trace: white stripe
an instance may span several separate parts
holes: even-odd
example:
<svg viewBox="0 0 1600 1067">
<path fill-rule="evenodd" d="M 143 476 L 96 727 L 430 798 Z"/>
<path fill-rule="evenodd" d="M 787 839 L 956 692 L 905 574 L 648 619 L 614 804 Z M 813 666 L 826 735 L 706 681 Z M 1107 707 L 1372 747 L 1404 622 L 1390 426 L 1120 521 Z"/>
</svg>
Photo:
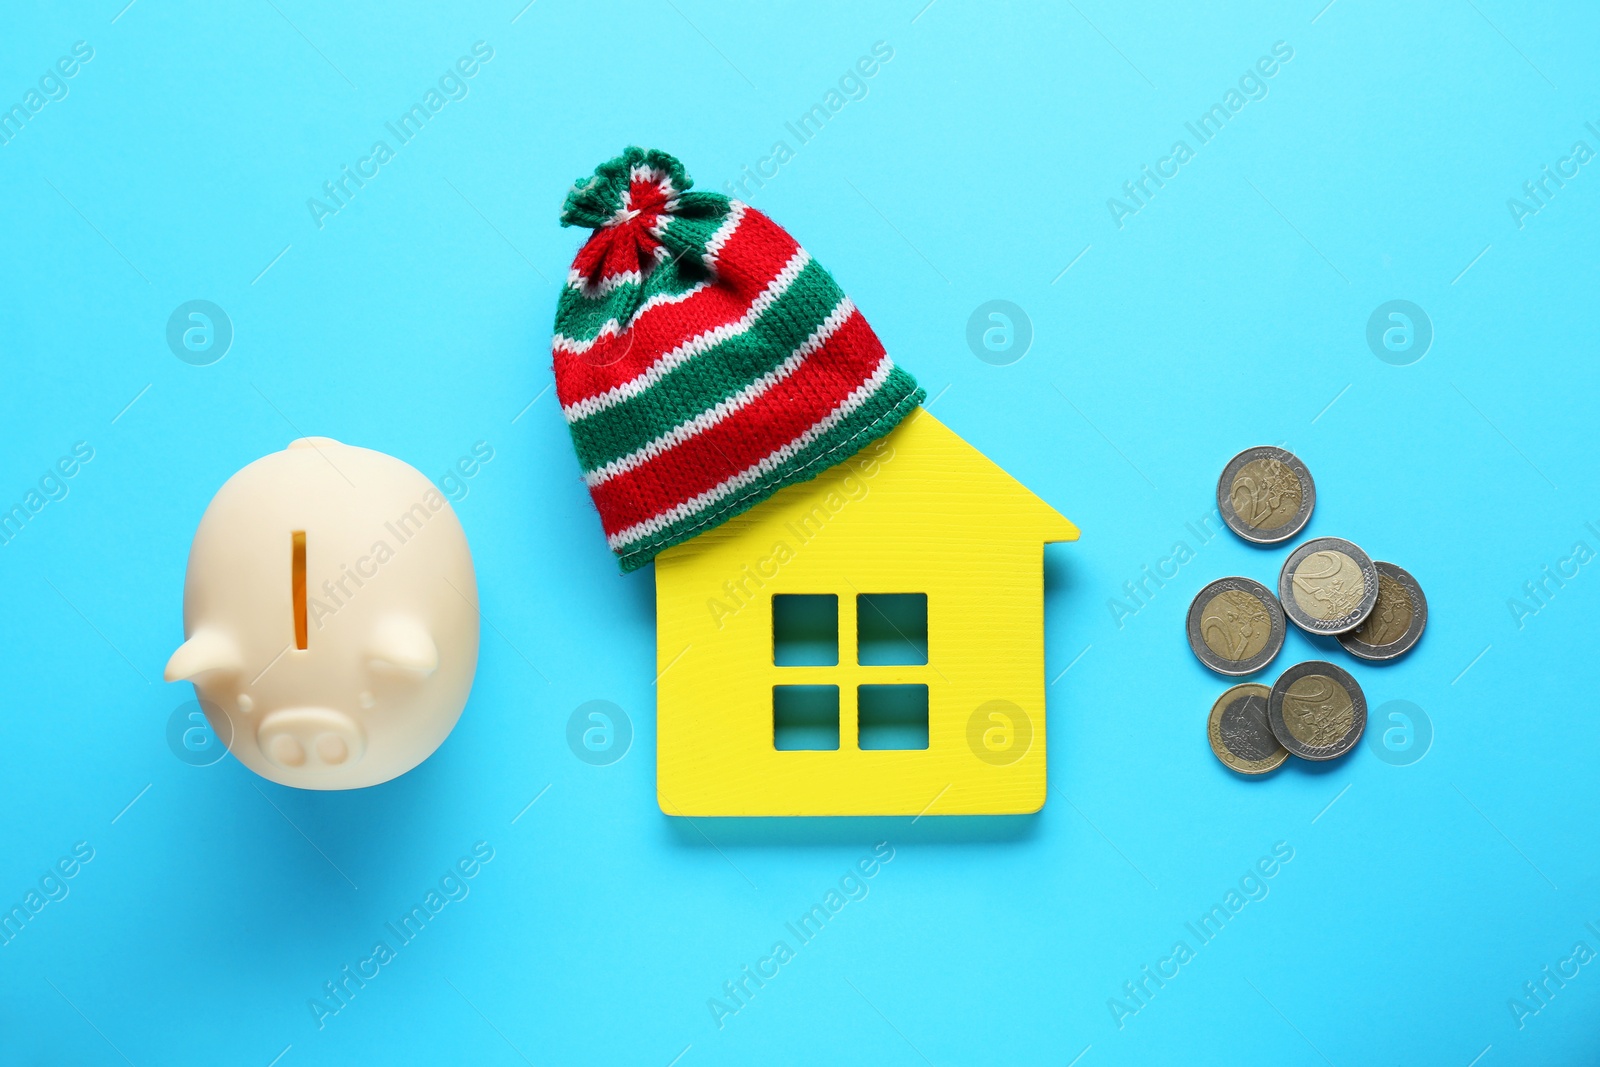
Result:
<svg viewBox="0 0 1600 1067">
<path fill-rule="evenodd" d="M 702 259 L 707 269 L 715 272 L 717 257 L 726 245 L 744 217 L 746 206 L 742 201 L 730 200 L 730 210 L 724 221 L 713 234 L 706 246 Z"/>
<path fill-rule="evenodd" d="M 668 173 L 657 168 L 644 164 L 635 164 L 630 168 L 629 181 L 633 182 L 646 181 L 658 184 L 664 193 L 671 194 L 674 190 Z"/>
<path fill-rule="evenodd" d="M 645 313 L 653 308 L 685 301 L 710 285 L 708 281 L 702 281 L 680 293 L 659 293 L 645 300 L 630 318 L 626 327 L 622 326 L 616 318 L 609 319 L 601 326 L 595 337 L 581 341 L 575 340 L 558 333 L 553 337 L 553 351 L 580 354 L 586 352 L 604 337 L 616 335 L 625 329 L 632 328 Z"/>
<path fill-rule="evenodd" d="M 795 372 L 807 358 L 819 350 L 856 310 L 847 295 L 830 313 L 819 327 L 778 366 L 723 401 L 661 435 L 633 453 L 614 460 L 584 476 L 587 484 L 593 488 L 634 469 L 722 422 Z"/>
<path fill-rule="evenodd" d="M 788 459 L 828 432 L 861 407 L 883 386 L 893 368 L 891 357 L 885 355 L 872 375 L 828 415 L 798 436 L 751 467 L 688 501 L 608 537 L 608 543 L 614 551 L 619 551 L 627 545 L 660 532 L 670 526 L 694 515 L 710 505 L 752 484 L 783 465 Z"/>
<path fill-rule="evenodd" d="M 798 248 L 786 265 L 752 302 L 751 306 L 740 319 L 714 327 L 667 352 L 637 376 L 595 396 L 583 399 L 563 408 L 563 413 L 569 424 L 590 417 L 644 392 L 679 366 L 723 342 L 746 332 L 774 302 L 784 294 L 810 261 L 810 255 Z"/>
<path fill-rule="evenodd" d="M 552 345 L 553 351 L 558 354 L 564 352 L 575 355 L 582 355 L 603 339 L 620 333 L 621 329 L 615 317 L 604 322 L 594 337 L 583 341 L 575 341 L 559 333 L 554 336 Z"/>
<path fill-rule="evenodd" d="M 577 268 L 569 269 L 568 282 L 569 287 L 578 290 L 586 297 L 595 298 L 605 295 L 626 284 L 642 284 L 643 280 L 641 272 L 637 270 L 625 271 L 604 277 L 596 283 L 589 283 Z"/>
</svg>

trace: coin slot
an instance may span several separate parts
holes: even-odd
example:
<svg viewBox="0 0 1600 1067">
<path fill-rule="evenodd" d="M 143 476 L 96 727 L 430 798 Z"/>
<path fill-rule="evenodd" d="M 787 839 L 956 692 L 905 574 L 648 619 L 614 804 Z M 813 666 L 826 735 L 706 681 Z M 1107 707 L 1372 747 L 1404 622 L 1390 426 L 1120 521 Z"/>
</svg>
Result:
<svg viewBox="0 0 1600 1067">
<path fill-rule="evenodd" d="M 840 746 L 839 688 L 835 685 L 779 685 L 773 687 L 773 745 L 777 751 L 837 751 Z"/>
<path fill-rule="evenodd" d="M 834 594 L 775 594 L 772 599 L 773 661 L 775 666 L 836 666 L 839 661 L 838 597 Z"/>
<path fill-rule="evenodd" d="M 877 594 L 857 594 L 858 664 L 865 666 L 906 665 L 926 665 L 929 661 L 927 598 L 926 593 L 881 593 Z"/>
<path fill-rule="evenodd" d="M 306 578 L 306 533 L 302 530 L 292 532 L 292 550 L 291 573 L 295 636 L 295 645 L 297 649 L 304 650 L 308 647 L 308 632 Z"/>
<path fill-rule="evenodd" d="M 862 750 L 926 750 L 929 746 L 929 706 L 928 687 L 924 684 L 871 684 L 858 686 L 858 747 Z"/>
</svg>

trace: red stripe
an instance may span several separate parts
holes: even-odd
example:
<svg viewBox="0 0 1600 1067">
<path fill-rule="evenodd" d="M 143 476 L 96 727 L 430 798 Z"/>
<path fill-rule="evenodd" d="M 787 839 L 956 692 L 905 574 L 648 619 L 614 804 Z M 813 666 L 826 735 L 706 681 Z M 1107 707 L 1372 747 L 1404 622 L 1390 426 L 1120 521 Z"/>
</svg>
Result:
<svg viewBox="0 0 1600 1067">
<path fill-rule="evenodd" d="M 744 206 L 742 220 L 734 233 L 715 256 L 718 283 L 749 293 L 752 299 L 800 247 L 791 235 L 758 210 Z"/>
<path fill-rule="evenodd" d="M 767 217 L 749 208 L 744 219 L 718 256 L 719 276 L 713 284 L 678 303 L 658 305 L 638 318 L 632 326 L 620 334 L 603 338 L 582 354 L 554 352 L 558 398 L 562 407 L 604 392 L 640 374 L 664 354 L 705 331 L 741 319 L 759 293 L 773 280 L 800 247 L 791 236 Z"/>
<path fill-rule="evenodd" d="M 634 469 L 591 489 L 608 536 L 641 522 L 708 490 L 749 467 L 804 432 L 839 405 L 874 372 L 885 351 L 863 316 L 856 310 L 835 333 L 794 372 L 737 413 Z"/>
<path fill-rule="evenodd" d="M 614 236 L 610 228 L 602 228 L 594 231 L 579 249 L 574 259 L 573 267 L 583 279 L 591 279 L 597 275 L 613 244 Z"/>
</svg>

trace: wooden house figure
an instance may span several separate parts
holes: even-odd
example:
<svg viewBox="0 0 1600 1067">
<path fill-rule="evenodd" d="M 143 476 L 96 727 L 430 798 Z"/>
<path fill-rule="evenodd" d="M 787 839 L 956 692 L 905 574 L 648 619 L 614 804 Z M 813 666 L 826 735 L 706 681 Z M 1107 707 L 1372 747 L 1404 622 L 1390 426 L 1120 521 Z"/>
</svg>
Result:
<svg viewBox="0 0 1600 1067">
<path fill-rule="evenodd" d="M 569 190 L 561 223 L 589 228 L 558 299 L 552 349 L 557 397 L 609 546 L 625 572 L 656 562 L 658 801 L 664 813 L 689 816 L 1012 814 L 1037 811 L 1046 798 L 1042 545 L 1077 538 L 1077 528 L 920 407 L 926 393 L 889 355 L 852 300 L 792 236 L 756 209 L 723 194 L 695 191 L 680 162 L 661 151 L 630 148 Z"/>
<path fill-rule="evenodd" d="M 748 511 L 656 557 L 658 800 L 664 813 L 693 816 L 1015 814 L 1037 811 L 1046 797 L 1042 544 L 1077 539 L 1076 527 L 924 410 L 916 411 L 884 438 L 813 480 L 790 486 Z"/>
</svg>

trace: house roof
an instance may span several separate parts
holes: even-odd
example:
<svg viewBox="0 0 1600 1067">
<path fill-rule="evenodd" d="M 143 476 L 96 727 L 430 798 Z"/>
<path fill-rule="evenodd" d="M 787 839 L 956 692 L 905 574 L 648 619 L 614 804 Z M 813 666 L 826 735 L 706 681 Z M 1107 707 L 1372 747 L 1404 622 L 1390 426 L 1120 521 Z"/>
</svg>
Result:
<svg viewBox="0 0 1600 1067">
<path fill-rule="evenodd" d="M 1004 513 L 1006 523 L 1014 529 L 1024 526 L 1046 543 L 1078 540 L 1079 530 L 1075 525 L 1010 474 L 925 409 L 919 407 L 887 439 L 898 448 L 903 444 L 926 458 L 927 465 L 955 483 L 971 487 L 962 493 L 974 492 L 983 495 L 982 509 L 989 514 Z"/>
</svg>

